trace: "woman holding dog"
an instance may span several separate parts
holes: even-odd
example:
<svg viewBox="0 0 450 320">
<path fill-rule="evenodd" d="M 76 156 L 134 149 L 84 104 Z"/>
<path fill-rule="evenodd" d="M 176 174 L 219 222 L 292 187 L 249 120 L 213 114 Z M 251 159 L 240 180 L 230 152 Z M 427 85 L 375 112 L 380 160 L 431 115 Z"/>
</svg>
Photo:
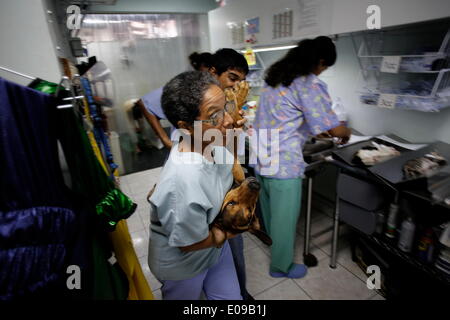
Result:
<svg viewBox="0 0 450 320">
<path fill-rule="evenodd" d="M 168 160 L 163 169 L 158 183 L 150 199 L 151 205 L 151 231 L 148 260 L 151 271 L 162 283 L 162 294 L 164 300 L 186 300 L 199 299 L 203 290 L 208 300 L 238 300 L 242 298 L 231 251 L 227 240 L 235 236 L 216 227 L 209 228 L 221 208 L 223 199 L 233 183 L 232 169 L 233 155 L 224 147 L 225 131 L 233 128 L 233 120 L 225 109 L 225 96 L 216 79 L 210 73 L 193 71 L 180 74 L 167 83 L 163 90 L 161 102 L 165 115 L 174 126 L 182 131 L 180 142 L 175 142 Z M 214 141 L 222 145 L 207 149 L 211 142 L 202 141 L 203 132 L 213 128 L 220 134 L 220 141 Z M 194 120 L 200 123 L 201 133 L 194 131 Z M 224 157 L 232 160 L 222 165 Z M 198 151 L 195 145 L 202 146 Z"/>
<path fill-rule="evenodd" d="M 325 83 L 319 79 L 318 75 L 335 63 L 337 56 L 335 46 L 330 38 L 322 36 L 317 38 L 303 40 L 280 60 L 272 65 L 267 72 L 253 126 L 257 132 L 262 129 L 279 129 L 279 137 L 278 148 L 270 151 L 279 153 L 278 165 L 276 170 L 269 169 L 272 164 L 267 164 L 261 155 L 257 153 L 257 163 L 255 167 L 255 171 L 262 187 L 260 194 L 260 203 L 265 227 L 273 242 L 271 249 L 271 261 L 269 274 L 273 277 L 302 278 L 307 274 L 306 265 L 293 263 L 296 228 L 300 212 L 301 202 L 302 179 L 304 175 L 305 165 L 302 153 L 303 146 L 309 135 L 325 134 L 341 138 L 341 142 L 345 143 L 349 138 L 351 133 L 349 129 L 341 125 L 331 108 L 332 103 Z"/>
</svg>

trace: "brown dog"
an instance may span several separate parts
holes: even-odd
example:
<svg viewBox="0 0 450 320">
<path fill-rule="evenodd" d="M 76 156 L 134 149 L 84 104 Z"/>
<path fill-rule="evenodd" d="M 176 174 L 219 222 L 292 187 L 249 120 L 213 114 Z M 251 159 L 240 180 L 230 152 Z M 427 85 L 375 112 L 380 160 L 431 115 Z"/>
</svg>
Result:
<svg viewBox="0 0 450 320">
<path fill-rule="evenodd" d="M 259 182 L 253 177 L 245 178 L 242 168 L 236 158 L 232 171 L 234 179 L 234 183 L 232 187 L 225 196 L 219 213 L 213 222 L 210 227 L 215 226 L 223 231 L 235 234 L 242 233 L 248 231 L 256 236 L 264 243 L 270 246 L 272 242 L 271 238 L 261 230 L 260 222 L 255 213 L 256 205 L 259 194 L 260 186 Z M 150 204 L 150 198 L 156 187 L 156 183 L 147 195 L 147 200 Z M 223 241 L 227 240 L 224 237 Z"/>
<path fill-rule="evenodd" d="M 256 236 L 264 243 L 270 246 L 272 242 L 271 238 L 261 230 L 260 224 L 255 212 L 257 200 L 259 195 L 260 185 L 256 178 L 253 177 L 245 178 L 242 168 L 238 161 L 236 160 L 233 167 L 233 174 L 235 183 L 229 192 L 225 196 L 220 212 L 212 223 L 212 225 L 226 232 L 237 234 L 248 231 Z"/>
</svg>

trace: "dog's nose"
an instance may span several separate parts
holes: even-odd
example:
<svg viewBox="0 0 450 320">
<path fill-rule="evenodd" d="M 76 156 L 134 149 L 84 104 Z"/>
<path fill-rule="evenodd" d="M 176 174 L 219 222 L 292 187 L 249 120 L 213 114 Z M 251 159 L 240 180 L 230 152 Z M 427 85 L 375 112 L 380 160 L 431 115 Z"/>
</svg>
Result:
<svg viewBox="0 0 450 320">
<path fill-rule="evenodd" d="M 251 179 L 248 184 L 249 188 L 253 190 L 258 191 L 260 190 L 260 183 L 255 179 Z"/>
</svg>

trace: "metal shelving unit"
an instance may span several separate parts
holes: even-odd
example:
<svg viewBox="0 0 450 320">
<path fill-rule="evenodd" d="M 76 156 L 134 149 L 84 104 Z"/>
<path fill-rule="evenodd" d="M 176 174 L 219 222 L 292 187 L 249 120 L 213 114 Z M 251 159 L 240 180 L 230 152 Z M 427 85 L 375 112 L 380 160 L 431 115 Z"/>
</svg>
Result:
<svg viewBox="0 0 450 320">
<path fill-rule="evenodd" d="M 252 89 L 257 89 L 263 86 L 264 82 L 264 74 L 266 66 L 265 65 L 263 61 L 257 52 L 255 52 L 256 60 L 256 65 L 252 66 L 249 67 L 249 73 L 247 76 L 247 80 L 249 83 Z"/>
<path fill-rule="evenodd" d="M 432 264 L 426 264 L 415 257 L 410 253 L 406 253 L 397 248 L 392 240 L 388 240 L 382 236 L 375 235 L 371 236 L 366 236 L 366 238 L 386 250 L 390 252 L 399 258 L 404 262 L 413 267 L 427 274 L 431 277 L 437 280 L 450 287 L 450 276 L 438 269 Z"/>
<path fill-rule="evenodd" d="M 358 58 L 361 68 L 362 75 L 366 82 L 366 86 L 360 94 L 361 103 L 392 109 L 414 110 L 428 112 L 435 112 L 450 106 L 450 22 L 422 27 L 402 28 L 395 30 L 368 32 L 362 34 L 358 50 Z"/>
</svg>

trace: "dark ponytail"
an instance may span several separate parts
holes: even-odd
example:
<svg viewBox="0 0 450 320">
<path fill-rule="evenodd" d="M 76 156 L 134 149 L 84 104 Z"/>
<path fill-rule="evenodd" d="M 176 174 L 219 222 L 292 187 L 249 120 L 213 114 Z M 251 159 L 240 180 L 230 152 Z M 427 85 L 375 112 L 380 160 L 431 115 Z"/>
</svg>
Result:
<svg viewBox="0 0 450 320">
<path fill-rule="evenodd" d="M 268 70 L 266 74 L 265 80 L 268 85 L 272 87 L 275 87 L 281 84 L 284 86 L 288 86 L 298 77 L 308 75 L 313 72 L 315 68 L 317 68 L 321 60 L 323 60 L 326 66 L 332 66 L 335 62 L 337 57 L 335 45 L 329 37 L 321 36 L 314 39 L 306 39 L 299 42 L 297 47 L 293 48 L 281 59 L 272 65 Z"/>
<path fill-rule="evenodd" d="M 202 66 L 204 67 L 211 68 L 212 66 L 212 54 L 207 52 L 200 53 L 194 52 L 189 56 L 189 60 L 191 65 L 194 69 L 198 71 Z"/>
</svg>

